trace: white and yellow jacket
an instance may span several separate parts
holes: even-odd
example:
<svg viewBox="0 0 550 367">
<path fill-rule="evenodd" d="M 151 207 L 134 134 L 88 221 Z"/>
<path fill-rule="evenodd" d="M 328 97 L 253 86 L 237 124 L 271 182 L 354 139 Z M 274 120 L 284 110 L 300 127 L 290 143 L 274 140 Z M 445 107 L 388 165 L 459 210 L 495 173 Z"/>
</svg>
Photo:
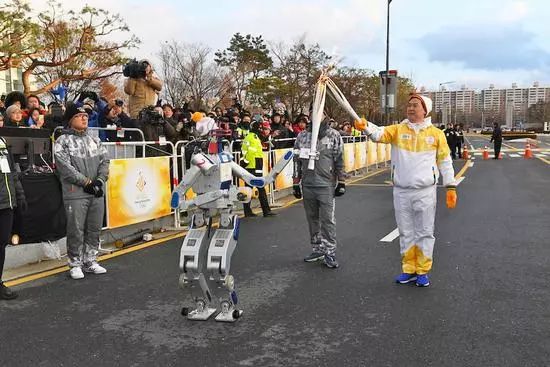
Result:
<svg viewBox="0 0 550 367">
<path fill-rule="evenodd" d="M 422 123 L 412 123 L 406 119 L 400 124 L 382 127 L 377 126 L 369 121 L 365 132 L 373 141 L 391 144 L 392 179 L 394 186 L 402 188 L 423 188 L 432 185 L 436 185 L 441 174 L 444 186 L 455 185 L 454 172 L 450 151 L 444 133 L 438 128 L 431 124 L 431 118 L 427 117 Z"/>
</svg>

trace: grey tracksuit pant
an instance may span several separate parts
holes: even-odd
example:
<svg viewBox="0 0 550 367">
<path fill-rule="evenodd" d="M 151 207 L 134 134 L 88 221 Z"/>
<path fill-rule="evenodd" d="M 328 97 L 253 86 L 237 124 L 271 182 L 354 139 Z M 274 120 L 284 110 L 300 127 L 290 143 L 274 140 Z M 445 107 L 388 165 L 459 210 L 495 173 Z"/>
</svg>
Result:
<svg viewBox="0 0 550 367">
<path fill-rule="evenodd" d="M 337 246 L 336 235 L 335 208 L 334 187 L 320 187 L 302 186 L 303 198 L 303 202 L 307 220 L 309 225 L 309 229 L 312 247 L 314 252 L 318 252 L 329 255 L 334 255 Z"/>
<path fill-rule="evenodd" d="M 88 198 L 65 200 L 64 204 L 67 218 L 67 249 L 69 266 L 74 267 L 86 265 L 96 261 L 98 251 L 100 234 L 102 226 L 104 213 L 104 197 L 99 198 L 92 197 Z"/>
</svg>

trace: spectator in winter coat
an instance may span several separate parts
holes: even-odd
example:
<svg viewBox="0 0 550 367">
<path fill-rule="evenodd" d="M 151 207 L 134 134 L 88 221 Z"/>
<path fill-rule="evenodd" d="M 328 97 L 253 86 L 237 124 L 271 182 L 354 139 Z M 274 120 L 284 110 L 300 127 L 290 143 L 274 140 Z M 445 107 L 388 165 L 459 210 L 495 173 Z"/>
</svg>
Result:
<svg viewBox="0 0 550 367">
<path fill-rule="evenodd" d="M 17 298 L 17 293 L 4 285 L 1 279 L 5 260 L 5 249 L 11 235 L 12 226 L 14 217 L 15 208 L 18 207 L 22 212 L 26 211 L 27 207 L 24 191 L 14 166 L 13 159 L 8 149 L 7 144 L 4 138 L 0 137 L 0 167 L 2 178 L 0 181 L 0 299 L 9 300 Z"/>
</svg>

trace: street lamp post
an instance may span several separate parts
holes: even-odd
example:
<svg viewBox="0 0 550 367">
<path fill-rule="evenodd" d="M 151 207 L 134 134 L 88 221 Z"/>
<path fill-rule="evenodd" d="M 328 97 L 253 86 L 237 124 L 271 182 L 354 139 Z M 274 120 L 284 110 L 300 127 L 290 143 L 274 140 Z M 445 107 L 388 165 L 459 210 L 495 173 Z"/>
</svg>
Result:
<svg viewBox="0 0 550 367">
<path fill-rule="evenodd" d="M 388 85 L 389 63 L 389 44 L 390 10 L 390 5 L 392 0 L 388 0 L 387 5 L 387 28 L 386 51 L 386 65 L 384 87 L 385 87 L 384 100 L 385 101 L 384 106 L 386 125 L 390 124 L 389 110 L 388 105 Z"/>
<path fill-rule="evenodd" d="M 439 84 L 439 91 L 441 94 L 441 107 L 440 107 L 442 111 L 442 121 L 445 126 L 448 124 L 447 117 L 448 119 L 446 103 L 444 100 L 444 96 L 442 88 L 443 85 L 452 84 L 456 82 L 454 81 L 448 81 L 440 83 Z"/>
</svg>

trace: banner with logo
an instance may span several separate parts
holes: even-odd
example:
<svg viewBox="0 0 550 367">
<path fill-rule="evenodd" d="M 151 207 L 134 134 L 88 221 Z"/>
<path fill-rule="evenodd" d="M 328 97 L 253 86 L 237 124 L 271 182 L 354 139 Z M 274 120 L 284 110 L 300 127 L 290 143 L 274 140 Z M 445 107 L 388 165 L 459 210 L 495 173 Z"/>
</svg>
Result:
<svg viewBox="0 0 550 367">
<path fill-rule="evenodd" d="M 275 183 L 275 189 L 280 190 L 294 186 L 293 185 L 293 169 L 294 167 L 293 162 L 290 162 L 281 172 L 276 178 Z M 275 155 L 275 160 L 274 165 L 281 160 L 286 152 L 293 150 L 290 148 L 286 149 L 278 149 L 274 151 Z"/>
<path fill-rule="evenodd" d="M 170 176 L 170 157 L 151 157 L 149 158 L 125 159 L 115 159 L 110 161 L 109 179 L 107 183 L 107 227 L 112 228 L 124 226 L 157 218 L 170 214 L 170 199 L 171 195 Z"/>
</svg>

